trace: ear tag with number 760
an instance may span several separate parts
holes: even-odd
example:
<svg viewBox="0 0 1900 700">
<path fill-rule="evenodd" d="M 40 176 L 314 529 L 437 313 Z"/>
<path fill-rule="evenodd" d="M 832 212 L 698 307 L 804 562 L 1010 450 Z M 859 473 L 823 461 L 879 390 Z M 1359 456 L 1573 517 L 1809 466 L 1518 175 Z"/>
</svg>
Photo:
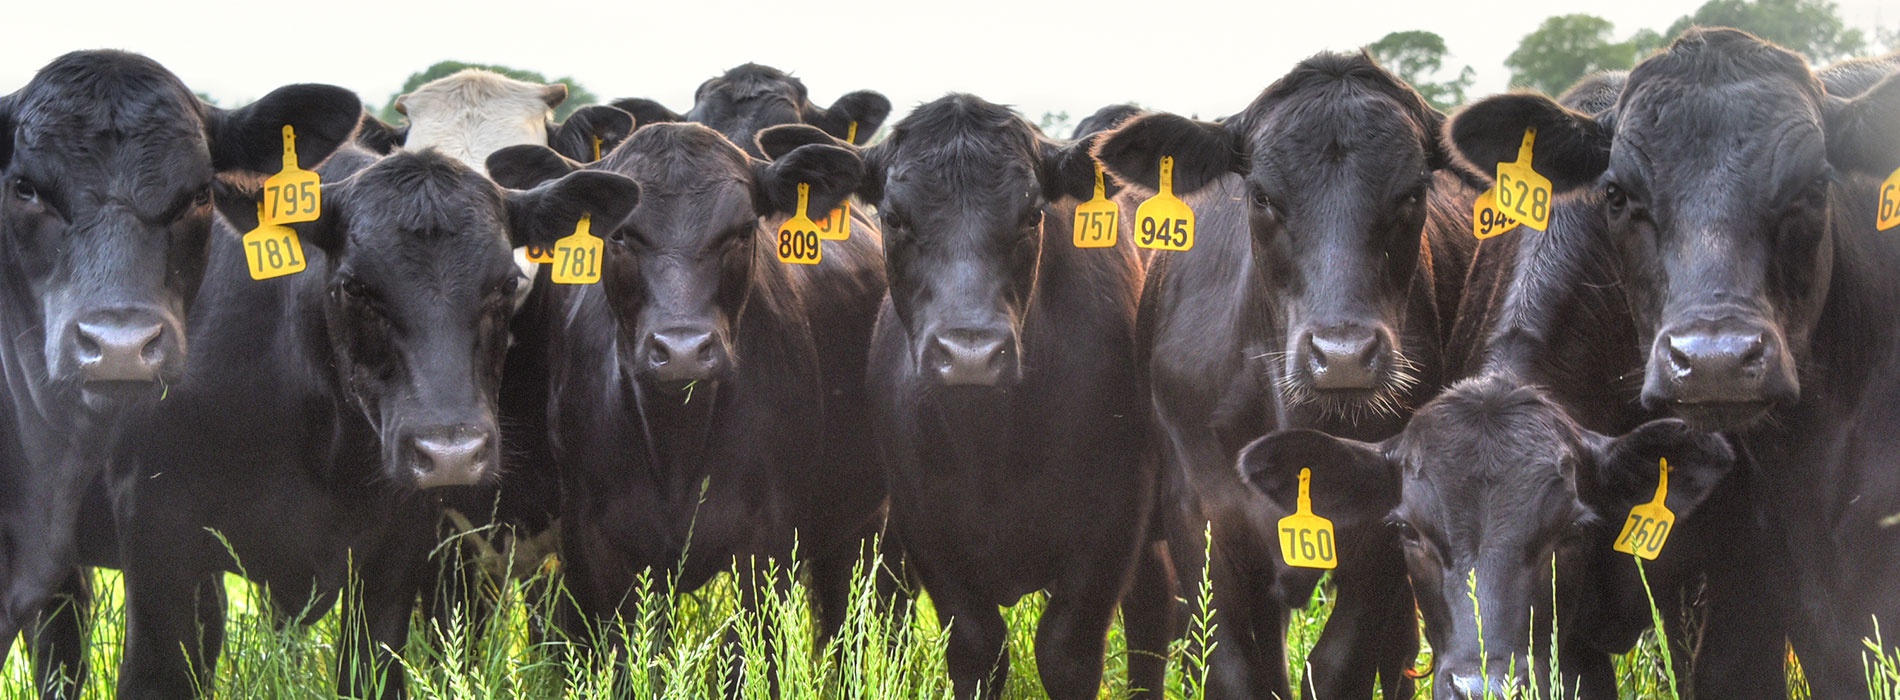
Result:
<svg viewBox="0 0 1900 700">
<path fill-rule="evenodd" d="M 594 284 L 600 281 L 601 258 L 604 247 L 602 240 L 591 233 L 591 214 L 583 214 L 577 223 L 574 233 L 555 241 L 553 248 L 555 261 L 551 273 L 551 281 L 556 284 Z"/>
<path fill-rule="evenodd" d="M 1539 231 L 1545 231 L 1549 223 L 1553 192 L 1550 180 L 1535 172 L 1532 166 L 1534 141 L 1537 131 L 1535 127 L 1528 127 L 1525 132 L 1516 161 L 1508 163 L 1501 162 L 1497 165 L 1495 194 L 1497 209 L 1516 221 Z"/>
<path fill-rule="evenodd" d="M 795 215 L 782 224 L 778 229 L 776 250 L 781 263 L 814 265 L 820 263 L 822 254 L 817 224 L 808 216 L 809 194 L 809 183 L 799 183 L 797 187 L 797 202 Z"/>
<path fill-rule="evenodd" d="M 1633 507 L 1623 528 L 1613 543 L 1613 550 L 1635 555 L 1647 560 L 1654 560 L 1659 554 L 1675 522 L 1675 515 L 1665 505 L 1668 489 L 1669 469 L 1665 458 L 1659 461 L 1659 479 L 1652 501 Z"/>
<path fill-rule="evenodd" d="M 306 264 L 301 247 L 300 238 L 295 230 L 285 225 L 261 223 L 256 229 L 243 235 L 241 239 L 246 258 L 247 267 L 253 280 L 264 280 L 297 273 L 305 270 Z M 265 205 L 261 201 L 258 205 L 261 219 Z"/>
<path fill-rule="evenodd" d="M 1302 468 L 1299 476 L 1296 512 L 1279 520 L 1278 524 L 1282 555 L 1286 564 L 1294 567 L 1324 569 L 1336 569 L 1336 551 L 1333 525 L 1331 521 L 1312 512 L 1310 493 L 1311 468 Z"/>
<path fill-rule="evenodd" d="M 279 173 L 268 178 L 263 185 L 264 198 L 259 220 L 261 225 L 276 225 L 314 221 L 321 217 L 321 184 L 319 174 L 299 168 L 294 128 L 287 124 L 282 128 L 283 166 Z"/>
<path fill-rule="evenodd" d="M 1094 163 L 1094 193 L 1090 200 L 1077 206 L 1073 229 L 1073 241 L 1076 248 L 1102 248 L 1114 246 L 1117 242 L 1119 209 L 1116 203 L 1107 199 L 1106 194 L 1103 168 L 1100 163 Z"/>
<path fill-rule="evenodd" d="M 1172 180 L 1174 162 L 1172 156 L 1164 156 L 1160 159 L 1158 193 L 1137 207 L 1137 246 L 1160 250 L 1186 251 L 1192 248 L 1194 241 L 1194 212 L 1187 204 L 1174 195 Z"/>
<path fill-rule="evenodd" d="M 818 234 L 821 240 L 848 240 L 851 234 L 850 213 L 850 204 L 848 198 L 837 207 L 830 211 L 826 219 L 816 222 Z M 851 121 L 848 126 L 846 141 L 854 144 L 858 126 L 857 121 Z"/>
</svg>

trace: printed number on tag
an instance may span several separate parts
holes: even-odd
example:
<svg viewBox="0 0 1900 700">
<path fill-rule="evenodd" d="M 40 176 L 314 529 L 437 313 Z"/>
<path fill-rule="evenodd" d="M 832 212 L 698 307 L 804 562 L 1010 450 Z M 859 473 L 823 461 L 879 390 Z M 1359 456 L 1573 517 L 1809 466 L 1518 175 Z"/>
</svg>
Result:
<svg viewBox="0 0 1900 700">
<path fill-rule="evenodd" d="M 1333 569 L 1337 565 L 1334 531 L 1332 521 L 1312 513 L 1310 494 L 1311 470 L 1303 467 L 1299 477 L 1297 508 L 1295 514 L 1281 518 L 1278 524 L 1282 555 L 1286 564 L 1294 567 L 1324 569 Z"/>
<path fill-rule="evenodd" d="M 1194 242 L 1194 213 L 1188 205 L 1173 194 L 1172 185 L 1173 157 L 1162 156 L 1160 163 L 1159 190 L 1157 194 L 1140 204 L 1137 210 L 1137 245 L 1144 248 L 1163 250 L 1184 251 L 1191 249 Z"/>
<path fill-rule="evenodd" d="M 809 191 L 808 183 L 799 183 L 796 214 L 781 225 L 777 232 L 776 250 L 780 261 L 787 264 L 819 264 L 822 256 L 818 225 L 808 217 Z"/>
<path fill-rule="evenodd" d="M 1896 169 L 1882 184 L 1879 191 L 1879 197 L 1877 227 L 1877 231 L 1887 231 L 1900 225 L 1900 169 Z"/>
<path fill-rule="evenodd" d="M 1481 240 L 1501 235 L 1515 228 L 1519 223 L 1507 215 L 1496 204 L 1495 197 L 1496 189 L 1486 191 L 1478 197 L 1474 204 L 1473 233 L 1475 238 Z"/>
<path fill-rule="evenodd" d="M 1093 196 L 1090 200 L 1079 205 L 1076 210 L 1073 231 L 1073 242 L 1076 248 L 1102 248 L 1115 246 L 1117 240 L 1119 225 L 1119 207 L 1106 197 L 1103 167 L 1097 162 L 1094 166 L 1095 183 Z"/>
<path fill-rule="evenodd" d="M 1659 461 L 1659 478 L 1657 487 L 1652 501 L 1632 507 L 1623 528 L 1614 542 L 1613 550 L 1627 554 L 1632 554 L 1647 560 L 1654 560 L 1660 553 L 1675 522 L 1675 515 L 1665 504 L 1668 488 L 1668 467 L 1665 458 Z"/>
<path fill-rule="evenodd" d="M 553 248 L 554 266 L 551 272 L 551 281 L 557 284 L 594 284 L 600 281 L 601 258 L 604 248 L 603 240 L 591 234 L 591 215 L 583 215 L 577 223 L 574 233 L 555 241 Z"/>
<path fill-rule="evenodd" d="M 297 232 L 290 227 L 279 225 L 260 225 L 258 228 L 244 235 L 241 240 L 245 253 L 248 271 L 253 280 L 264 280 L 297 273 L 305 269 L 306 264 Z"/>
<path fill-rule="evenodd" d="M 293 126 L 285 125 L 282 129 L 283 151 L 282 171 L 266 180 L 263 187 L 264 196 L 260 216 L 260 225 L 278 225 L 314 221 L 321 217 L 321 183 L 318 174 L 299 168 Z"/>
<path fill-rule="evenodd" d="M 1537 173 L 1532 167 L 1533 151 L 1536 129 L 1527 127 L 1516 162 L 1500 162 L 1497 167 L 1495 193 L 1497 208 L 1513 219 L 1538 231 L 1546 231 L 1549 221 L 1553 192 L 1550 180 Z"/>
</svg>

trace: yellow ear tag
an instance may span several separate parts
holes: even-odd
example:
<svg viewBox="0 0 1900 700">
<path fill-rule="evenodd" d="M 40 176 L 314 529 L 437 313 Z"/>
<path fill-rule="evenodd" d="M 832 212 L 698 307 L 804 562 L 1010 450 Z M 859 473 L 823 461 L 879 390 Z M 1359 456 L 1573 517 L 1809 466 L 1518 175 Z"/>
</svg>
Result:
<svg viewBox="0 0 1900 700">
<path fill-rule="evenodd" d="M 555 241 L 554 248 L 555 265 L 551 272 L 551 281 L 556 284 L 595 284 L 601 279 L 600 266 L 604 246 L 602 240 L 591 233 L 591 214 L 585 214 L 578 220 L 574 233 Z"/>
<path fill-rule="evenodd" d="M 1547 230 L 1553 193 L 1551 181 L 1535 172 L 1532 166 L 1534 141 L 1536 134 L 1535 126 L 1526 129 L 1516 162 L 1498 164 L 1496 171 L 1497 184 L 1494 189 L 1497 208 L 1513 219 L 1538 231 Z"/>
<path fill-rule="evenodd" d="M 298 273 L 305 269 L 306 261 L 302 253 L 300 239 L 295 229 L 279 224 L 260 224 L 256 229 L 243 235 L 241 240 L 245 253 L 247 266 L 252 280 L 263 280 Z M 259 203 L 260 220 L 265 207 L 264 203 Z"/>
<path fill-rule="evenodd" d="M 818 234 L 821 240 L 848 240 L 851 234 L 850 221 L 850 204 L 848 199 L 830 211 L 826 219 L 818 222 Z M 858 122 L 854 121 L 848 125 L 846 141 L 854 144 L 858 126 Z"/>
<path fill-rule="evenodd" d="M 541 264 L 553 264 L 556 260 L 552 249 L 546 246 L 534 244 L 524 246 L 527 259 L 531 262 Z"/>
<path fill-rule="evenodd" d="M 1172 185 L 1173 160 L 1171 156 L 1163 156 L 1160 161 L 1159 189 L 1156 195 L 1141 203 L 1137 210 L 1138 247 L 1162 250 L 1186 251 L 1192 248 L 1194 241 L 1195 214 L 1188 205 L 1173 194 Z"/>
<path fill-rule="evenodd" d="M 265 180 L 263 188 L 264 197 L 260 225 L 297 223 L 315 221 L 320 217 L 321 205 L 320 178 L 316 173 L 299 168 L 293 126 L 285 125 L 282 130 L 283 152 L 283 170 Z"/>
<path fill-rule="evenodd" d="M 781 225 L 777 233 L 777 252 L 780 262 L 790 264 L 818 264 L 822 256 L 818 226 L 807 215 L 809 188 L 808 183 L 799 183 L 796 214 Z"/>
<path fill-rule="evenodd" d="M 1675 522 L 1675 516 L 1665 505 L 1668 488 L 1668 466 L 1665 458 L 1659 461 L 1659 479 L 1653 500 L 1632 508 L 1624 527 L 1614 542 L 1613 549 L 1619 552 L 1635 555 L 1647 560 L 1656 560 Z"/>
<path fill-rule="evenodd" d="M 1073 231 L 1074 246 L 1078 248 L 1102 248 L 1114 246 L 1117 242 L 1119 209 L 1116 203 L 1107 199 L 1106 194 L 1103 169 L 1100 163 L 1094 163 L 1094 197 L 1076 207 Z"/>
<path fill-rule="evenodd" d="M 1278 521 L 1283 559 L 1288 566 L 1322 569 L 1334 569 L 1336 565 L 1334 529 L 1331 521 L 1312 512 L 1310 494 L 1311 468 L 1302 468 L 1299 478 L 1296 512 Z"/>
<path fill-rule="evenodd" d="M 1519 224 L 1496 205 L 1496 188 L 1484 191 L 1474 203 L 1473 216 L 1473 229 L 1474 237 L 1481 240 L 1501 235 L 1515 228 Z"/>
<path fill-rule="evenodd" d="M 1896 169 L 1883 183 L 1880 188 L 1877 227 L 1877 231 L 1886 231 L 1900 225 L 1900 169 Z"/>
<path fill-rule="evenodd" d="M 603 139 L 597 135 L 591 137 L 593 161 L 599 161 L 602 155 Z"/>
</svg>

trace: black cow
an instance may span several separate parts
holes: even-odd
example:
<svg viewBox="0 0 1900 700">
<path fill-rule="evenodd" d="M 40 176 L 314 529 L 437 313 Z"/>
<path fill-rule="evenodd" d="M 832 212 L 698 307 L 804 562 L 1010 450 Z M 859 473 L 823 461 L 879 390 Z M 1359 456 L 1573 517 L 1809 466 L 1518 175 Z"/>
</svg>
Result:
<svg viewBox="0 0 1900 700">
<path fill-rule="evenodd" d="M 185 373 L 188 346 L 182 324 L 204 269 L 214 176 L 274 174 L 282 165 L 282 127 L 295 126 L 302 163 L 313 166 L 349 137 L 361 108 L 357 98 L 340 88 L 315 85 L 288 86 L 241 110 L 208 107 L 165 68 L 142 56 L 111 50 L 65 54 L 42 69 L 26 86 L 0 100 L 0 338 L 0 514 L 0 643 L 9 645 L 66 576 L 68 589 L 83 599 L 83 579 L 67 575 L 75 559 L 74 525 L 84 489 L 101 475 L 108 446 L 127 411 L 162 397 Z M 65 660 L 82 659 L 74 616 L 52 624 Z M 50 683 L 57 671 L 41 656 L 40 678 Z"/>
<path fill-rule="evenodd" d="M 764 157 L 755 140 L 764 129 L 783 124 L 810 124 L 837 138 L 850 139 L 856 146 L 868 143 L 892 111 L 891 102 L 879 92 L 864 90 L 844 94 L 827 109 L 811 103 L 804 82 L 777 68 L 747 62 L 701 84 L 696 90 L 694 107 L 682 115 L 646 98 L 629 98 L 612 101 L 611 105 L 632 114 L 638 127 L 659 123 L 688 121 L 704 124 L 722 133 L 756 159 Z M 851 130 L 855 122 L 855 138 Z"/>
<path fill-rule="evenodd" d="M 1878 180 L 1900 165 L 1900 130 L 1891 116 L 1900 105 L 1900 80 L 1889 76 L 1851 100 L 1827 95 L 1821 82 L 1799 57 L 1737 30 L 1693 29 L 1633 71 L 1614 108 L 1596 116 L 1569 111 L 1541 97 L 1516 95 L 1488 99 L 1467 109 L 1450 127 L 1459 151 L 1481 172 L 1514 155 L 1526 127 L 1538 128 L 1535 167 L 1563 191 L 1585 190 L 1600 198 L 1606 236 L 1618 257 L 1643 351 L 1642 403 L 1648 408 L 1673 412 L 1699 428 L 1728 430 L 1748 462 L 1753 516 L 1769 528 L 1775 541 L 1752 552 L 1752 590 L 1761 612 L 1739 623 L 1759 637 L 1778 638 L 1774 610 L 1785 606 L 1794 613 L 1789 633 L 1817 697 L 1864 697 L 1859 639 L 1872 636 L 1874 618 L 1900 619 L 1900 533 L 1881 523 L 1900 508 L 1900 482 L 1878 456 L 1890 452 L 1900 421 L 1891 398 L 1897 381 L 1892 306 L 1900 297 L 1886 270 L 1900 260 L 1900 242 L 1874 232 Z"/>
<path fill-rule="evenodd" d="M 1078 122 L 1069 138 L 1073 140 L 1080 140 L 1101 132 L 1112 130 L 1128 120 L 1146 113 L 1143 109 L 1132 103 L 1106 105 Z"/>
<path fill-rule="evenodd" d="M 1232 465 L 1243 444 L 1276 428 L 1309 427 L 1356 439 L 1379 440 L 1398 432 L 1407 413 L 1442 387 L 1441 353 L 1470 252 L 1471 191 L 1450 172 L 1437 134 L 1443 119 L 1410 88 L 1362 54 L 1321 54 L 1299 64 L 1242 112 L 1215 125 L 1160 113 L 1137 118 L 1104 136 L 1095 155 L 1119 178 L 1152 192 L 1161 156 L 1174 157 L 1174 188 L 1197 212 L 1197 241 L 1190 251 L 1156 256 L 1143 291 L 1140 348 L 1151 391 L 1150 418 L 1175 501 L 1169 512 L 1177 572 L 1203 571 L 1201 532 L 1210 520 L 1218 643 L 1209 657 L 1209 697 L 1289 697 L 1283 636 L 1287 605 L 1303 605 L 1320 575 L 1315 569 L 1289 570 L 1278 563 L 1277 508 L 1240 480 Z M 1341 533 L 1338 605 L 1310 660 L 1308 692 L 1322 698 L 1369 697 L 1377 673 L 1387 697 L 1408 697 L 1417 637 L 1397 537 L 1384 527 Z"/>
<path fill-rule="evenodd" d="M 200 359 L 150 419 L 132 428 L 124 461 L 114 465 L 115 512 L 122 537 L 128 616 L 119 698 L 178 698 L 209 688 L 222 640 L 222 601 L 208 593 L 225 571 L 238 571 L 270 587 L 276 610 L 321 616 L 347 585 L 357 593 L 346 613 L 338 683 L 345 695 L 395 697 L 402 692 L 402 670 L 388 652 L 403 647 L 417 593 L 428 579 L 437 513 L 428 489 L 492 479 L 498 467 L 495 405 L 516 273 L 509 249 L 522 240 L 572 228 L 583 213 L 613 220 L 634 204 L 638 188 L 623 177 L 598 173 L 576 175 L 528 192 L 507 192 L 452 158 L 428 151 L 392 154 L 346 179 L 326 167 L 321 219 L 296 225 L 308 270 L 264 282 L 249 280 L 242 243 L 235 234 L 218 235 L 191 328 Z M 240 229 L 255 226 L 254 200 L 232 193 L 221 212 Z"/>
<path fill-rule="evenodd" d="M 1652 615 L 1636 567 L 1611 547 L 1632 507 L 1652 500 L 1661 458 L 1670 466 L 1667 506 L 1683 524 L 1734 464 L 1733 452 L 1719 436 L 1691 431 L 1677 419 L 1655 420 L 1614 439 L 1578 426 L 1546 393 L 1507 375 L 1489 374 L 1460 382 L 1418 410 L 1401 434 L 1374 445 L 1305 430 L 1279 432 L 1253 443 L 1241 454 L 1240 469 L 1252 485 L 1288 512 L 1295 508 L 1300 471 L 1311 468 L 1313 510 L 1342 524 L 1393 522 L 1404 538 L 1408 568 L 1434 655 L 1434 698 L 1514 697 L 1535 684 L 1548 693 L 1553 638 L 1557 645 L 1563 697 L 1617 698 L 1612 654 L 1627 651 Z M 1680 540 L 1663 555 L 1682 559 Z M 1644 624 L 1621 624 L 1633 616 Z"/>
<path fill-rule="evenodd" d="M 595 231 L 608 238 L 601 285 L 552 288 L 529 301 L 546 324 L 533 335 L 547 343 L 549 398 L 545 408 L 561 483 L 562 560 L 566 583 L 586 625 L 630 615 L 640 601 L 630 597 L 643 571 L 672 572 L 659 577 L 689 592 L 734 565 L 741 567 L 745 605 L 756 605 L 769 558 L 785 564 L 796 554 L 810 568 L 824 635 L 842 625 L 851 572 L 866 539 L 878 529 L 885 488 L 866 449 L 837 436 L 863 423 L 862 352 L 883 286 L 876 236 L 858 234 L 825 247 L 823 266 L 789 266 L 775 259 L 776 229 L 794 210 L 799 183 L 810 185 L 810 212 L 829 211 L 855 188 L 863 166 L 849 149 L 821 142 L 797 147 L 769 163 L 754 160 L 713 130 L 692 123 L 645 127 L 591 168 L 624 174 L 643 185 L 643 203 L 627 217 L 595 220 Z M 491 156 L 489 170 L 504 182 L 532 183 L 582 167 L 544 149 L 516 146 Z M 812 140 L 831 140 L 812 129 Z"/>
<path fill-rule="evenodd" d="M 886 238 L 886 268 L 891 284 L 872 344 L 870 376 L 879 446 L 892 484 L 890 526 L 950 630 L 948 664 L 958 697 L 998 697 L 1009 672 L 999 607 L 1037 590 L 1049 591 L 1049 604 L 1037 629 L 1037 665 L 1046 691 L 1058 698 L 1094 697 L 1102 671 L 1105 634 L 1142 544 L 1155 485 L 1153 466 L 1145 460 L 1132 348 L 1135 301 L 1141 273 L 1129 238 L 1104 251 L 1073 248 L 1070 226 L 1074 204 L 1090 195 L 1094 180 L 1085 142 L 1058 147 L 1011 110 L 968 95 L 951 95 L 923 105 L 898 124 L 890 139 L 865 151 L 868 173 L 859 195 L 879 207 Z M 1150 664 L 1150 678 L 1131 678 L 1131 686 L 1159 692 L 1160 666 Z M 1141 639 L 1136 610 L 1130 609 L 1131 639 Z M 1139 613 L 1150 614 L 1169 606 L 1158 601 Z"/>
</svg>

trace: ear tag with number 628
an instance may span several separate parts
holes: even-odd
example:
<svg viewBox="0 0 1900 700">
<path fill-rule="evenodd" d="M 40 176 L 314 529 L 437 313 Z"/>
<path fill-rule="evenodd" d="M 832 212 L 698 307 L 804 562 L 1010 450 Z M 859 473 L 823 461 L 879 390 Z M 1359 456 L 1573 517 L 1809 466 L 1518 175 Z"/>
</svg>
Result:
<svg viewBox="0 0 1900 700">
<path fill-rule="evenodd" d="M 1103 168 L 1100 163 L 1094 163 L 1094 195 L 1090 200 L 1079 205 L 1075 212 L 1073 239 L 1076 248 L 1102 248 L 1114 246 L 1117 242 L 1119 209 L 1115 202 L 1108 200 L 1106 196 Z"/>
<path fill-rule="evenodd" d="M 798 183 L 796 214 L 778 228 L 776 249 L 780 262 L 788 264 L 819 264 L 822 255 L 818 226 L 808 215 L 809 193 L 809 183 Z"/>
<path fill-rule="evenodd" d="M 1535 172 L 1532 165 L 1536 127 L 1528 127 L 1525 132 L 1516 161 L 1508 163 L 1501 162 L 1497 165 L 1495 193 L 1497 208 L 1513 219 L 1538 231 L 1546 231 L 1549 221 L 1553 192 L 1550 180 Z"/>
<path fill-rule="evenodd" d="M 293 228 L 279 224 L 260 224 L 256 229 L 243 235 L 241 239 L 246 258 L 247 267 L 253 280 L 264 280 L 300 272 L 305 269 L 306 263 L 298 234 Z M 259 202 L 260 220 L 265 205 Z"/>
<path fill-rule="evenodd" d="M 1192 248 L 1194 241 L 1194 212 L 1187 204 L 1174 195 L 1172 186 L 1173 160 L 1172 156 L 1162 156 L 1159 169 L 1159 188 L 1157 194 L 1141 203 L 1137 210 L 1137 245 L 1144 248 L 1163 250 L 1185 251 Z"/>
<path fill-rule="evenodd" d="M 1496 205 L 1496 188 L 1483 192 L 1474 203 L 1473 216 L 1473 229 L 1474 237 L 1480 240 L 1496 237 L 1514 229 L 1519 224 Z"/>
<path fill-rule="evenodd" d="M 591 233 L 591 214 L 585 214 L 578 220 L 574 233 L 555 241 L 553 251 L 555 260 L 551 275 L 551 282 L 558 284 L 594 284 L 600 281 L 601 256 L 604 248 L 603 241 Z"/>
<path fill-rule="evenodd" d="M 1333 525 L 1331 521 L 1312 512 L 1310 494 L 1311 468 L 1302 468 L 1299 477 L 1296 513 L 1278 520 L 1282 555 L 1286 564 L 1295 567 L 1323 569 L 1334 569 L 1336 565 L 1336 551 Z"/>
<path fill-rule="evenodd" d="M 1900 169 L 1896 169 L 1882 184 L 1879 190 L 1879 199 L 1877 223 L 1877 231 L 1887 231 L 1900 225 Z"/>
<path fill-rule="evenodd" d="M 1668 468 L 1666 459 L 1660 459 L 1659 464 L 1659 478 L 1653 500 L 1633 507 L 1623 528 L 1613 543 L 1613 550 L 1635 555 L 1647 560 L 1657 559 L 1675 522 L 1675 515 L 1665 504 L 1668 488 Z"/>
<path fill-rule="evenodd" d="M 320 218 L 321 208 L 320 178 L 316 173 L 299 168 L 294 129 L 288 124 L 282 127 L 283 157 L 282 170 L 265 181 L 263 187 L 264 198 L 259 225 L 276 225 L 314 221 Z"/>
</svg>

